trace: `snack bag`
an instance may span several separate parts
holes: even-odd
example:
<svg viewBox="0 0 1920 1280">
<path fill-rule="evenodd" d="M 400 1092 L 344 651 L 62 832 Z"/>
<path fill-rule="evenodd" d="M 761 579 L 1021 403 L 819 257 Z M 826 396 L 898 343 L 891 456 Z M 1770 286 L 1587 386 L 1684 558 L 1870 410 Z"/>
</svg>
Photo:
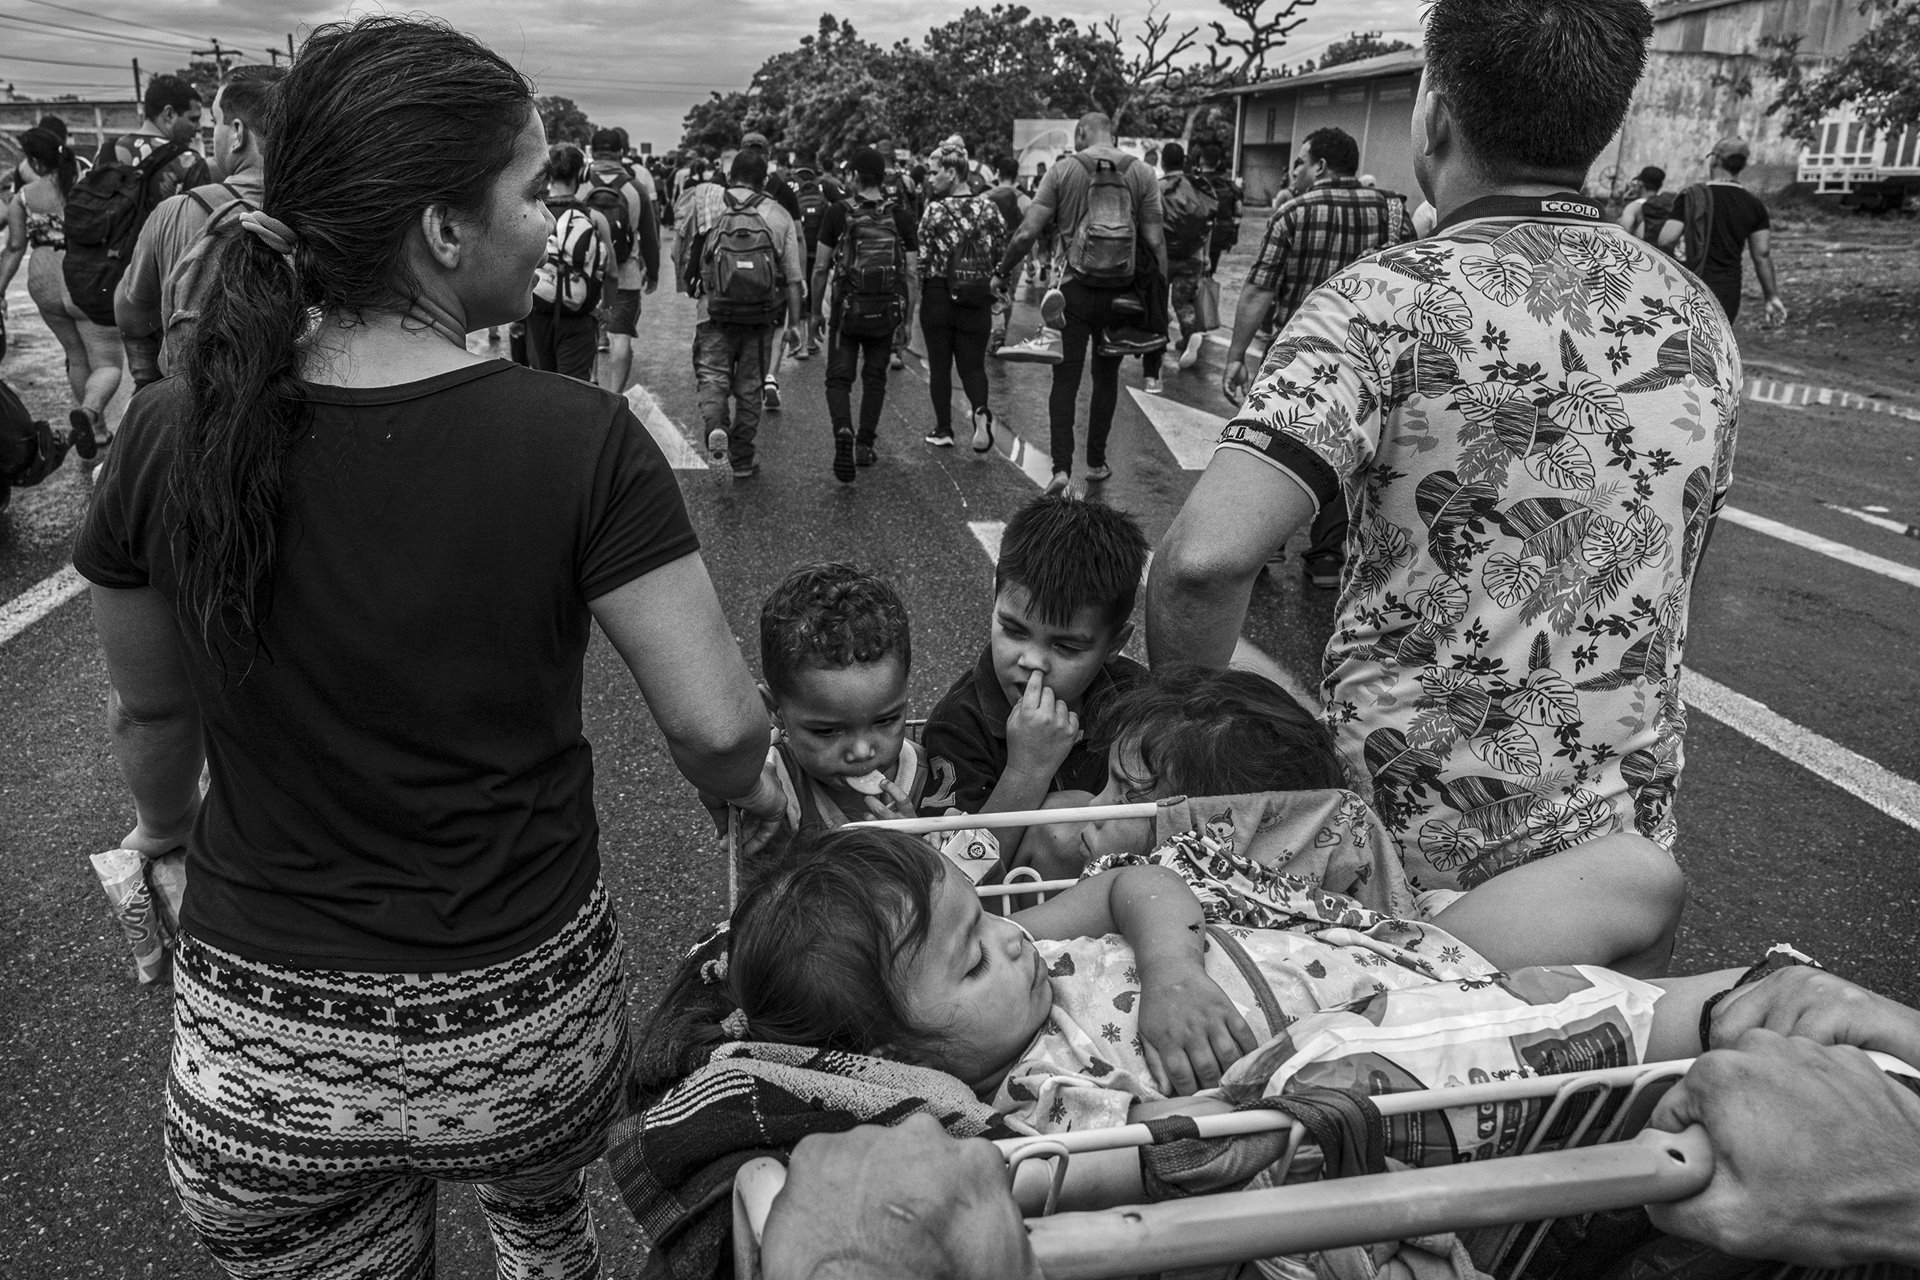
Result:
<svg viewBox="0 0 1920 1280">
<path fill-rule="evenodd" d="M 1659 988 L 1596 966 L 1556 966 L 1521 969 L 1514 973 L 1384 992 L 1343 1009 L 1322 1011 L 1301 1019 L 1229 1069 L 1224 1083 L 1265 1079 L 1265 1097 L 1300 1084 L 1348 1089 L 1376 1095 L 1629 1065 L 1642 1062 Z M 1551 1099 L 1530 1099 L 1389 1117 L 1387 1156 L 1411 1165 L 1439 1166 L 1514 1154 L 1530 1137 Z M 1549 1146 L 1572 1130 L 1593 1103 L 1576 1101 L 1565 1107 L 1544 1140 Z"/>
<path fill-rule="evenodd" d="M 151 861 L 136 851 L 116 848 L 90 856 L 90 862 L 106 896 L 111 916 L 120 926 L 132 950 L 137 981 L 145 986 L 168 976 L 170 947 L 178 929 L 179 915 L 185 887 L 185 851 L 180 849 Z"/>
</svg>

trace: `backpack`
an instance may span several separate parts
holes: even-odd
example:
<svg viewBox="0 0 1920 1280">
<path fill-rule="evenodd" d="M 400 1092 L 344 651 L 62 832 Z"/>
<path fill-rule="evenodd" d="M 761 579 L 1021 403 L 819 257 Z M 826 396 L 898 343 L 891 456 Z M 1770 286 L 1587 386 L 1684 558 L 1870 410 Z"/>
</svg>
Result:
<svg viewBox="0 0 1920 1280">
<path fill-rule="evenodd" d="M 1655 193 L 1644 197 L 1642 204 L 1642 224 L 1641 237 L 1647 242 L 1658 246 L 1660 233 L 1665 223 L 1671 219 L 1677 198 L 1673 193 Z"/>
<path fill-rule="evenodd" d="M 1091 179 L 1084 216 L 1068 240 L 1066 264 L 1071 274 L 1086 283 L 1113 289 L 1131 284 L 1135 273 L 1138 227 L 1134 196 L 1123 176 L 1133 163 L 1132 156 L 1122 156 L 1118 161 L 1108 158 L 1093 158 L 1078 152 L 1072 158 L 1084 168 Z"/>
<path fill-rule="evenodd" d="M 1183 173 L 1176 173 L 1163 180 L 1161 196 L 1167 253 L 1170 259 L 1191 257 L 1206 249 L 1218 203 L 1210 192 Z"/>
<path fill-rule="evenodd" d="M 709 317 L 716 322 L 756 327 L 772 325 L 778 317 L 782 300 L 782 272 L 779 252 L 767 221 L 755 210 L 769 198 L 758 192 L 742 202 L 726 191 L 724 212 L 704 238 L 701 262 L 702 289 L 707 299 Z"/>
<path fill-rule="evenodd" d="M 961 215 L 958 219 L 959 233 L 948 255 L 944 273 L 950 298 L 955 306 L 970 309 L 991 307 L 995 300 L 992 282 L 997 265 L 997 256 L 993 254 L 989 236 L 982 217 Z M 976 216 L 986 210 L 975 210 Z"/>
<path fill-rule="evenodd" d="M 1697 183 L 1686 187 L 1686 215 L 1681 246 L 1682 250 L 1681 259 L 1689 270 L 1698 273 L 1705 264 L 1713 220 L 1713 193 L 1706 183 Z"/>
<path fill-rule="evenodd" d="M 555 217 L 555 226 L 549 234 L 545 259 L 536 268 L 534 295 L 539 302 L 551 305 L 558 313 L 579 314 L 597 307 L 607 263 L 607 250 L 586 207 L 572 199 L 547 201 Z"/>
<path fill-rule="evenodd" d="M 817 176 L 810 174 L 804 178 L 796 189 L 796 197 L 800 206 L 802 231 L 805 242 L 810 245 L 817 243 L 824 218 L 829 202 L 823 185 Z"/>
<path fill-rule="evenodd" d="M 894 333 L 905 320 L 904 256 L 892 201 L 869 202 L 855 199 L 849 203 L 847 225 L 839 246 L 839 292 L 844 301 L 840 330 L 850 336 L 875 337 Z"/>
<path fill-rule="evenodd" d="M 37 484 L 61 464 L 66 452 L 66 443 L 55 437 L 47 420 L 34 420 L 22 401 L 4 381 L 0 381 L 0 458 L 17 457 L 10 470 L 0 472 L 0 511 L 9 504 L 12 488 Z"/>
<path fill-rule="evenodd" d="M 606 219 L 610 230 L 614 261 L 623 266 L 632 257 L 635 239 L 631 210 L 623 189 L 631 185 L 638 190 L 638 183 L 624 169 L 611 180 L 603 181 L 599 172 L 589 169 L 586 188 L 579 196 L 580 203 L 590 209 L 599 211 Z"/>
<path fill-rule="evenodd" d="M 211 215 L 202 230 L 168 271 L 161 296 L 171 304 L 168 313 L 163 317 L 162 344 L 163 366 L 167 372 L 177 372 L 180 357 L 191 340 L 213 279 L 207 273 L 222 230 L 235 219 L 255 207 L 231 187 L 222 183 L 191 189 L 186 195 Z"/>
<path fill-rule="evenodd" d="M 63 217 L 67 249 L 63 264 L 63 277 L 72 300 L 91 322 L 114 326 L 113 294 L 131 259 L 138 235 L 156 203 L 151 197 L 153 179 L 187 147 L 171 141 L 154 149 L 146 158 L 132 165 L 120 162 L 112 145 L 104 149 L 101 159 L 68 193 Z"/>
</svg>

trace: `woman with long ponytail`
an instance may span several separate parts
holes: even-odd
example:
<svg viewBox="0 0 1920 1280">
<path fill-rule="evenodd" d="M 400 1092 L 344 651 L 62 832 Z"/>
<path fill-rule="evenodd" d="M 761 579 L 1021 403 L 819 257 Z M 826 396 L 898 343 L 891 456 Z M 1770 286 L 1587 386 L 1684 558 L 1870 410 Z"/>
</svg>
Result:
<svg viewBox="0 0 1920 1280">
<path fill-rule="evenodd" d="M 273 94 L 262 207 L 235 219 L 217 249 L 217 283 L 177 373 L 135 394 L 76 547 L 112 680 L 108 732 L 136 806 L 126 846 L 152 855 L 187 848 L 188 883 L 175 958 L 175 1039 L 166 1102 L 167 1167 L 188 1218 L 232 1276 L 391 1277 L 431 1275 L 436 1180 L 477 1182 L 503 1274 L 584 1277 L 598 1272 L 583 1176 L 620 1109 L 629 1049 L 622 947 L 600 874 L 590 749 L 581 731 L 582 658 L 595 620 L 627 663 L 685 778 L 744 811 L 749 841 L 781 814 L 779 789 L 762 778 L 768 724 L 709 580 L 670 469 L 622 400 L 584 383 L 469 354 L 465 334 L 524 317 L 548 231 L 546 141 L 525 79 L 479 43 L 431 20 L 375 17 L 318 28 Z"/>
</svg>

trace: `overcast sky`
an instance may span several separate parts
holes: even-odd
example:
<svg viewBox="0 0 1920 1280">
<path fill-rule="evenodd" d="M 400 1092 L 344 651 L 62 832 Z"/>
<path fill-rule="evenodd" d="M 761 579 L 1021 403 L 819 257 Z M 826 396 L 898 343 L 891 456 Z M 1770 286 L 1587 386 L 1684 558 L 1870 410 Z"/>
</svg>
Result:
<svg viewBox="0 0 1920 1280">
<path fill-rule="evenodd" d="M 711 90 L 740 89 L 765 58 L 795 46 L 827 11 L 852 21 L 863 37 L 887 46 L 904 37 L 916 43 L 929 27 L 958 17 L 970 5 L 959 0 L 871 0 L 810 4 L 781 0 L 443 0 L 418 5 L 485 40 L 537 81 L 541 91 L 573 97 L 595 122 L 627 126 L 634 141 L 648 140 L 661 150 L 676 145 L 685 110 Z M 143 72 L 175 69 L 214 39 L 265 62 L 269 46 L 284 49 L 289 31 L 299 40 L 313 24 L 383 6 L 240 0 L 6 0 L 0 11 L 0 81 L 32 95 L 131 96 L 131 58 L 138 58 Z M 1293 34 L 1283 60 L 1303 58 L 1357 28 L 1412 39 L 1417 29 L 1418 0 L 1323 0 L 1298 12 L 1309 20 Z M 1033 9 L 1090 23 L 1118 10 L 1132 28 L 1147 11 L 1143 0 L 1126 7 L 1032 4 Z M 1168 6 L 1179 28 L 1227 15 L 1216 5 L 1180 0 Z M 409 12 L 414 6 L 395 3 L 383 11 Z"/>
</svg>

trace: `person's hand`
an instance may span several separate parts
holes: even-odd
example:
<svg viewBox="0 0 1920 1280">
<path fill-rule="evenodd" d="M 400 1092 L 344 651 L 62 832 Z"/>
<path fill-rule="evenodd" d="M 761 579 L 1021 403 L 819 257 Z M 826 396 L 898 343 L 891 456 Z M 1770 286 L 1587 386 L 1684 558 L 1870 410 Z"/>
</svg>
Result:
<svg viewBox="0 0 1920 1280">
<path fill-rule="evenodd" d="M 800 323 L 796 322 L 787 326 L 785 340 L 788 353 L 791 354 L 801 349 L 805 340 L 805 327 Z"/>
<path fill-rule="evenodd" d="M 1767 299 L 1765 304 L 1768 323 L 1773 326 L 1784 324 L 1788 317 L 1788 308 L 1780 296 L 1776 295 Z"/>
<path fill-rule="evenodd" d="M 185 847 L 194 824 L 201 801 L 198 793 L 185 813 L 177 820 L 164 826 L 150 824 L 143 818 L 122 838 L 119 847 L 137 852 L 149 858 L 156 858 Z"/>
<path fill-rule="evenodd" d="M 657 290 L 659 283 L 659 276 L 650 276 L 645 281 L 643 287 L 644 294 L 652 295 Z"/>
<path fill-rule="evenodd" d="M 1702 1192 L 1683 1201 L 1647 1207 L 1655 1227 L 1734 1255 L 1825 1268 L 1880 1261 L 1920 1262 L 1920 1168 L 1912 1155 L 1920 1146 L 1920 1099 L 1887 1077 L 1857 1048 L 1824 1046 L 1751 1029 L 1731 1049 L 1707 1053 L 1663 1098 L 1649 1123 L 1668 1132 L 1702 1124 L 1711 1140 L 1715 1161 L 1712 1179 Z"/>
<path fill-rule="evenodd" d="M 932 1280 L 1041 1280 L 1020 1213 L 1009 1193 L 1003 1157 L 985 1140 L 953 1140 L 927 1115 L 913 1115 L 894 1128 L 862 1126 L 840 1134 L 807 1136 L 793 1150 L 784 1187 L 773 1202 L 762 1238 L 761 1265 L 766 1280 L 811 1280 L 816 1277 L 928 1278 Z"/>
<path fill-rule="evenodd" d="M 1080 736 L 1079 717 L 1044 684 L 1042 672 L 1034 671 L 1021 700 L 1012 708 L 1007 722 L 1008 768 L 1035 776 L 1053 777 Z"/>
<path fill-rule="evenodd" d="M 1218 1084 L 1222 1072 L 1260 1042 L 1229 998 L 1196 963 L 1171 980 L 1143 981 L 1140 996 L 1139 1026 L 1145 1057 L 1159 1089 L 1170 1096 L 1183 1096 Z"/>
<path fill-rule="evenodd" d="M 1244 357 L 1238 360 L 1228 360 L 1222 374 L 1221 389 L 1226 398 L 1237 405 L 1244 399 L 1251 380 L 1251 374 Z"/>
<path fill-rule="evenodd" d="M 824 344 L 826 340 L 826 322 L 822 316 L 815 315 L 811 323 L 811 340 L 816 345 Z"/>
<path fill-rule="evenodd" d="M 1805 965 L 1794 965 L 1777 970 L 1754 983 L 1734 990 L 1716 1004 L 1711 1021 L 1713 1042 L 1704 1049 L 1726 1048 L 1755 1028 L 1828 1045 L 1845 1045 L 1884 1052 L 1920 1068 L 1920 1012 L 1860 987 L 1825 970 Z"/>
<path fill-rule="evenodd" d="M 873 817 L 883 820 L 892 820 L 909 818 L 917 816 L 910 795 L 891 778 L 883 778 L 881 796 L 862 796 L 865 806 Z"/>
<path fill-rule="evenodd" d="M 703 793 L 698 797 L 714 819 L 718 834 L 725 839 L 730 818 L 737 814 L 737 855 L 743 857 L 756 853 L 778 835 L 785 820 L 785 796 L 779 780 L 778 766 L 770 755 L 766 761 L 751 793 L 743 799 L 725 800 Z"/>
</svg>

